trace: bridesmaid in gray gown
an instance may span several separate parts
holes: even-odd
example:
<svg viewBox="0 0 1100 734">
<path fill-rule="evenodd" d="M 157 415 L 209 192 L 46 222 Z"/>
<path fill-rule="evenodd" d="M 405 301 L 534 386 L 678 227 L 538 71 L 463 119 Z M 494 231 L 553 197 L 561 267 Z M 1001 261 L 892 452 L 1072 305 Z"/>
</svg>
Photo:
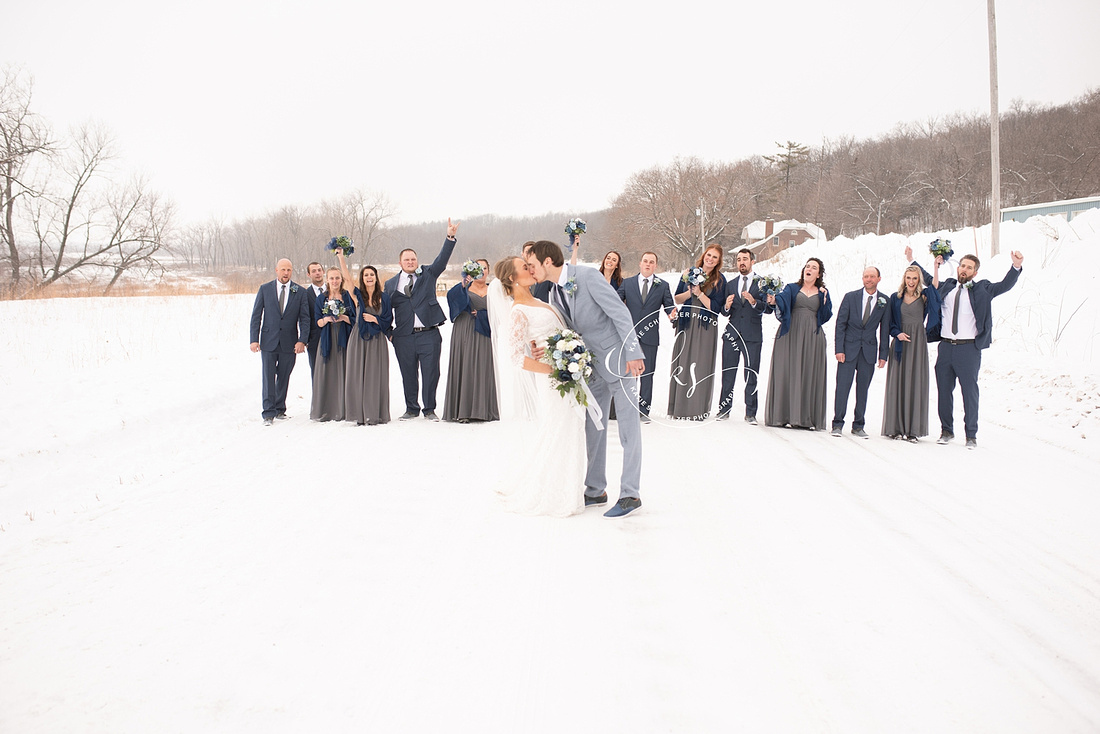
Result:
<svg viewBox="0 0 1100 734">
<path fill-rule="evenodd" d="M 348 338 L 355 315 L 355 306 L 351 294 L 343 289 L 344 280 L 339 268 L 332 267 L 326 272 L 327 289 L 317 298 L 314 313 L 319 315 L 317 323 L 322 329 L 317 361 L 313 377 L 313 391 L 310 418 L 317 421 L 344 421 L 345 413 L 344 389 L 345 385 L 345 355 Z M 331 313 L 333 303 L 343 304 L 344 313 L 337 315 Z"/>
<path fill-rule="evenodd" d="M 389 361 L 390 349 L 387 337 L 392 328 L 392 308 L 389 296 L 385 293 L 376 268 L 366 264 L 360 269 L 357 287 L 354 291 L 359 317 L 356 321 L 357 325 L 349 339 L 346 360 L 345 394 L 346 420 L 355 421 L 357 425 L 376 425 L 390 422 L 389 389 Z M 338 253 L 343 274 L 350 281 L 342 253 Z"/>
<path fill-rule="evenodd" d="M 682 277 L 673 300 L 682 305 L 677 322 L 669 389 L 668 413 L 670 417 L 701 421 L 710 415 L 713 391 L 717 377 L 715 369 L 718 337 L 718 312 L 725 299 L 726 282 L 721 273 L 723 254 L 722 247 L 709 246 L 696 265 L 702 269 L 707 278 L 701 286 L 689 286 Z"/>
<path fill-rule="evenodd" d="M 781 324 L 773 346 L 764 421 L 767 426 L 805 428 L 824 430 L 827 422 L 826 409 L 827 378 L 826 338 L 822 325 L 832 317 L 832 302 L 823 281 L 824 265 L 818 258 L 809 258 L 798 282 L 786 286 L 777 294 L 768 296 L 768 300 Z"/>
<path fill-rule="evenodd" d="M 892 317 L 891 334 L 894 338 L 887 368 L 887 374 L 882 435 L 917 443 L 919 437 L 928 436 L 929 386 L 929 372 L 927 332 L 939 325 L 941 304 L 936 281 L 931 288 L 923 288 L 923 274 L 918 266 L 910 266 L 906 269 L 899 291 L 890 298 Z"/>
<path fill-rule="evenodd" d="M 447 297 L 451 319 L 454 323 L 451 336 L 450 356 L 442 420 L 464 423 L 472 421 L 495 421 L 500 419 L 498 404 L 492 350 L 491 331 L 486 302 L 489 265 L 488 260 L 477 260 L 483 270 L 475 279 L 467 276 L 450 290 Z"/>
</svg>

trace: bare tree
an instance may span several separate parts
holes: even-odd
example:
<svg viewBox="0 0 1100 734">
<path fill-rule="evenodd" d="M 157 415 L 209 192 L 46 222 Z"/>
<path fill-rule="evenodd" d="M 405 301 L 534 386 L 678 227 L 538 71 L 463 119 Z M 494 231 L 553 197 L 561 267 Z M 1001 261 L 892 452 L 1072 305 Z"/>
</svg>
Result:
<svg viewBox="0 0 1100 734">
<path fill-rule="evenodd" d="M 103 128 L 86 126 L 75 131 L 71 149 L 60 167 L 60 173 L 47 192 L 36 198 L 30 212 L 30 219 L 35 238 L 35 253 L 31 256 L 34 283 L 30 292 L 38 292 L 70 276 L 78 274 L 93 279 L 105 270 L 110 277 L 104 292 L 108 292 L 127 270 L 143 267 L 149 269 L 160 267 L 157 256 L 166 247 L 172 212 L 171 203 L 148 191 L 144 181 L 136 180 L 120 187 L 109 180 L 107 166 L 114 155 L 112 139 Z"/>
<path fill-rule="evenodd" d="M 706 245 L 723 235 L 734 221 L 750 204 L 751 197 L 736 167 L 728 164 L 712 164 L 693 158 L 677 159 L 667 167 L 654 167 L 631 176 L 624 191 L 613 203 L 613 218 L 615 225 L 636 236 L 647 236 L 657 239 L 681 266 L 693 261 L 702 253 Z"/>
<path fill-rule="evenodd" d="M 20 290 L 23 265 L 16 233 L 17 205 L 21 199 L 33 197 L 37 192 L 26 179 L 32 159 L 52 153 L 54 144 L 46 123 L 31 111 L 32 82 L 13 69 L 6 68 L 0 81 L 0 218 L 0 245 L 3 249 L 0 258 L 7 260 L 8 292 L 15 296 Z"/>
</svg>

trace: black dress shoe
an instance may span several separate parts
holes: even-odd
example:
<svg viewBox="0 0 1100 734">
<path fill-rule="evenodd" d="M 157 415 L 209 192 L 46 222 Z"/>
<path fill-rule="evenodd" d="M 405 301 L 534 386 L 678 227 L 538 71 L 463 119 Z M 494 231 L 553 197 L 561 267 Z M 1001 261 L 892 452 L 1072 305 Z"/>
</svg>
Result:
<svg viewBox="0 0 1100 734">
<path fill-rule="evenodd" d="M 413 419 L 419 417 L 419 412 L 408 411 L 398 418 L 401 421 Z"/>
<path fill-rule="evenodd" d="M 585 503 L 585 507 L 603 505 L 607 503 L 608 499 L 606 492 L 598 496 L 593 497 L 585 495 L 584 499 Z"/>
</svg>

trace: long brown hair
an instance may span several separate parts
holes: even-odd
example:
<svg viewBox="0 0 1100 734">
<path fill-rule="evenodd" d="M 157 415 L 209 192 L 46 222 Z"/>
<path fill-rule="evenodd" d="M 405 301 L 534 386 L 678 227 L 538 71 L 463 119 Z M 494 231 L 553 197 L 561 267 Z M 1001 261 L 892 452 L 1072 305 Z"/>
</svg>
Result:
<svg viewBox="0 0 1100 734">
<path fill-rule="evenodd" d="M 494 267 L 494 273 L 496 277 L 500 282 L 506 293 L 511 296 L 515 283 L 515 278 L 517 270 L 516 265 L 516 260 L 524 261 L 519 257 L 514 256 L 512 257 L 507 257 L 497 262 Z"/>
<path fill-rule="evenodd" d="M 613 285 L 617 287 L 622 283 L 623 279 L 621 270 L 622 258 L 621 254 L 616 251 L 608 251 L 601 262 L 599 269 L 600 273 L 606 277 L 607 275 L 604 264 L 608 255 L 613 254 L 617 257 L 618 261 L 614 270 L 611 275 L 610 282 Z"/>
<path fill-rule="evenodd" d="M 722 278 L 721 271 L 723 267 L 723 249 L 715 244 L 707 247 L 698 259 L 696 266 L 703 269 L 703 261 L 706 253 L 712 250 L 716 251 L 719 257 L 717 263 L 712 271 L 708 275 L 706 280 L 700 288 L 705 293 L 713 289 L 719 278 Z"/>
<path fill-rule="evenodd" d="M 371 265 L 365 265 L 359 270 L 358 285 L 360 291 L 367 303 L 373 310 L 381 310 L 381 295 L 383 291 L 383 284 L 375 267 Z M 375 281 L 373 292 L 368 297 L 367 290 L 364 280 L 364 273 L 368 270 L 374 273 Z"/>
<path fill-rule="evenodd" d="M 804 285 L 804 276 L 806 264 L 807 264 L 811 261 L 816 262 L 819 266 L 819 275 L 814 285 L 818 288 L 824 288 L 824 283 L 825 267 L 821 259 L 814 257 L 809 257 L 800 272 L 800 276 L 797 284 L 801 287 Z"/>
</svg>

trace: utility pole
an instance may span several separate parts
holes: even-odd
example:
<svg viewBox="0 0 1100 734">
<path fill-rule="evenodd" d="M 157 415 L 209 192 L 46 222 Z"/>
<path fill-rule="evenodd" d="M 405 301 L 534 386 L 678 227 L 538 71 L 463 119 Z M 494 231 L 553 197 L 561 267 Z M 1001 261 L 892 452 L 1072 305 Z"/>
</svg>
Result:
<svg viewBox="0 0 1100 734">
<path fill-rule="evenodd" d="M 987 0 L 990 67 L 990 83 L 991 167 L 992 176 L 991 187 L 991 256 L 999 255 L 999 233 L 1001 217 L 999 126 L 998 77 L 996 35 L 995 0 Z"/>
</svg>

